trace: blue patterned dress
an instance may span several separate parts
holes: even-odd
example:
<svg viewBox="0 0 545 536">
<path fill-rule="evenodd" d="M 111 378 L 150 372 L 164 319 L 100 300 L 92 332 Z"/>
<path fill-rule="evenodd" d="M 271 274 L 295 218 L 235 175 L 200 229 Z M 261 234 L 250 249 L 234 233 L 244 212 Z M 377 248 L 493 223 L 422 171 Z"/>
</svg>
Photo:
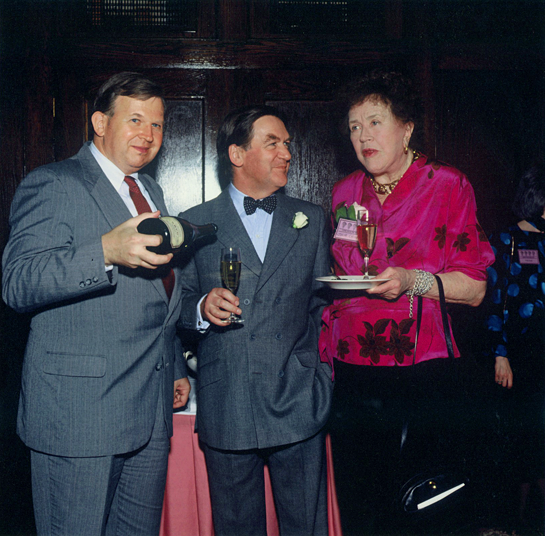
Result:
<svg viewBox="0 0 545 536">
<path fill-rule="evenodd" d="M 489 269 L 489 315 L 487 319 L 490 352 L 494 357 L 499 355 L 507 357 L 513 371 L 513 388 L 504 396 L 506 423 L 506 429 L 513 451 L 513 470 L 522 481 L 529 481 L 545 476 L 544 460 L 545 442 L 545 233 L 527 232 L 515 225 L 491 239 L 496 257 L 496 263 Z"/>
</svg>

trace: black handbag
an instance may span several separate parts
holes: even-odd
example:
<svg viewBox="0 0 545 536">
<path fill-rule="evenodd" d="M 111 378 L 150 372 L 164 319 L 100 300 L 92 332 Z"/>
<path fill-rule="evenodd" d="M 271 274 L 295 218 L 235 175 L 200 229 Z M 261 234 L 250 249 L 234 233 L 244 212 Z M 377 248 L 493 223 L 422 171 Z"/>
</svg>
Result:
<svg viewBox="0 0 545 536">
<path fill-rule="evenodd" d="M 401 484 L 396 501 L 396 507 L 398 515 L 398 522 L 407 527 L 418 528 L 418 534 L 452 534 L 455 528 L 461 529 L 471 523 L 467 508 L 471 502 L 470 495 L 470 479 L 461 463 L 459 458 L 448 453 L 443 453 L 444 458 L 441 465 L 418 469 Z M 442 319 L 449 359 L 454 367 L 454 353 L 446 309 L 443 285 L 439 277 L 435 276 L 439 290 Z M 415 351 L 419 333 L 422 313 L 422 297 L 418 296 L 418 306 Z M 406 436 L 406 428 L 402 434 Z"/>
</svg>

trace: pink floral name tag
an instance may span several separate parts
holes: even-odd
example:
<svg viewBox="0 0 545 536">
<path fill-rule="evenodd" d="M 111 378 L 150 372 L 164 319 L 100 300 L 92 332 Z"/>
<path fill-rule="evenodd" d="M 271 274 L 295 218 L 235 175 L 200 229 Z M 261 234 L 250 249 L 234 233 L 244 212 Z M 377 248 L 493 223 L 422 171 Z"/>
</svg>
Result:
<svg viewBox="0 0 545 536">
<path fill-rule="evenodd" d="M 528 264 L 539 265 L 539 256 L 537 250 L 523 249 L 518 249 L 519 258 L 519 262 L 522 266 L 522 264 Z"/>
<path fill-rule="evenodd" d="M 337 228 L 334 235 L 334 238 L 353 242 L 357 242 L 357 225 L 356 221 L 343 218 L 340 218 L 338 222 Z"/>
</svg>

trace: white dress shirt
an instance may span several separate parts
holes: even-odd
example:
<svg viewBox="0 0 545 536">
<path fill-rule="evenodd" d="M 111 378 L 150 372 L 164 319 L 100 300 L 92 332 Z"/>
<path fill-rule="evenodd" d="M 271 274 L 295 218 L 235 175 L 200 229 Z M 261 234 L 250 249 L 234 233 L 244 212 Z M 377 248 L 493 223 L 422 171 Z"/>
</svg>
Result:
<svg viewBox="0 0 545 536">
<path fill-rule="evenodd" d="M 241 192 L 231 183 L 229 186 L 229 193 L 239 216 L 262 263 L 264 260 L 269 238 L 273 218 L 273 214 L 270 214 L 263 210 L 257 209 L 254 214 L 250 215 L 246 214 L 243 204 L 245 195 Z"/>
<path fill-rule="evenodd" d="M 124 180 L 125 174 L 112 162 L 102 153 L 98 149 L 93 142 L 90 146 L 91 152 L 106 176 L 120 196 L 134 218 L 138 213 L 130 195 L 128 184 Z M 134 178 L 143 195 L 148 202 L 152 211 L 156 211 L 157 209 L 145 187 L 138 179 L 138 173 L 134 173 L 129 176 Z"/>
</svg>

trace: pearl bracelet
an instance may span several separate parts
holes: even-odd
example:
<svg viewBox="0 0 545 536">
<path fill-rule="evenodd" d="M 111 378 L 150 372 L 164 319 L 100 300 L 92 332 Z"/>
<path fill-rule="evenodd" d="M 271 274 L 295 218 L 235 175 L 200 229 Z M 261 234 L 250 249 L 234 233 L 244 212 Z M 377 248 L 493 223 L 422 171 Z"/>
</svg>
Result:
<svg viewBox="0 0 545 536">
<path fill-rule="evenodd" d="M 412 318 L 413 316 L 413 304 L 414 296 L 420 296 L 425 294 L 432 288 L 435 278 L 433 274 L 425 270 L 415 269 L 416 276 L 414 286 L 406 292 L 409 297 L 409 306 L 410 304 L 409 317 Z"/>
</svg>

